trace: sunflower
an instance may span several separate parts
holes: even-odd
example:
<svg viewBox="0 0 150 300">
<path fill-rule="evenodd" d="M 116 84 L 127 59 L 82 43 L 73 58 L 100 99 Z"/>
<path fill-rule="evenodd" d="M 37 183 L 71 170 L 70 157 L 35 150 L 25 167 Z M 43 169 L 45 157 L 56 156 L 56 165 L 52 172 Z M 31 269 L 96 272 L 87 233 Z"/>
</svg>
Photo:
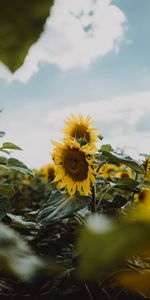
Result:
<svg viewBox="0 0 150 300">
<path fill-rule="evenodd" d="M 62 131 L 64 134 L 66 139 L 74 138 L 75 139 L 79 142 L 83 144 L 92 143 L 94 143 L 98 141 L 98 135 L 94 132 L 98 129 L 91 127 L 91 126 L 93 122 L 90 116 L 87 116 L 85 119 L 80 113 L 77 117 L 72 114 L 71 113 L 71 118 L 67 118 L 65 121 L 66 127 L 62 129 Z"/>
<path fill-rule="evenodd" d="M 148 187 L 143 187 L 140 191 L 140 192 L 135 194 L 134 196 L 134 200 L 133 202 L 134 206 L 134 210 L 132 210 L 132 216 L 131 214 L 132 220 L 135 219 L 139 220 L 137 221 L 141 220 L 145 222 L 146 221 L 148 221 L 149 224 L 150 218 L 150 188 Z"/>
<path fill-rule="evenodd" d="M 143 187 L 140 191 L 140 192 L 135 194 L 134 197 L 134 204 L 142 206 L 150 207 L 150 188 L 146 187 Z"/>
<path fill-rule="evenodd" d="M 92 166 L 93 161 L 92 156 L 95 151 L 93 145 L 83 146 L 81 147 L 79 143 L 73 139 L 65 140 L 63 144 L 62 143 L 54 142 L 53 143 L 56 147 L 52 154 L 53 159 L 55 163 L 55 177 L 54 182 L 58 182 L 58 188 L 67 188 L 69 195 L 73 196 L 77 190 L 80 194 L 84 194 L 86 195 L 91 194 L 91 186 L 95 184 L 96 179 L 95 178 L 95 172 Z"/>
<path fill-rule="evenodd" d="M 145 206 L 150 206 L 150 188 L 142 188 L 138 196 L 139 203 L 142 204 L 147 205 Z"/>
<path fill-rule="evenodd" d="M 108 164 L 104 164 L 99 170 L 98 174 L 105 178 L 107 180 L 111 179 L 114 175 L 114 172 L 116 168 L 116 165 L 109 163 Z"/>
<path fill-rule="evenodd" d="M 118 178 L 129 178 L 129 179 L 133 178 L 134 173 L 133 170 L 126 166 L 127 165 L 122 164 L 120 165 L 116 168 L 115 177 Z"/>
<path fill-rule="evenodd" d="M 138 218 L 138 220 L 147 221 L 149 222 L 150 218 L 150 188 L 146 187 L 143 187 L 139 193 L 134 195 L 134 202 L 133 202 L 136 209 L 133 212 L 133 216 L 131 217 Z"/>
<path fill-rule="evenodd" d="M 119 171 L 115 173 L 115 177 L 118 178 L 127 178 L 132 179 L 133 178 L 133 174 L 131 170 L 128 169 L 128 170 Z"/>
<path fill-rule="evenodd" d="M 24 182 L 26 185 L 30 185 L 32 176 L 28 175 L 25 174 L 24 178 Z"/>
<path fill-rule="evenodd" d="M 55 177 L 55 173 L 54 164 L 48 164 L 44 166 L 43 166 L 40 171 L 39 174 L 44 178 L 46 182 L 51 182 L 53 181 Z"/>
</svg>

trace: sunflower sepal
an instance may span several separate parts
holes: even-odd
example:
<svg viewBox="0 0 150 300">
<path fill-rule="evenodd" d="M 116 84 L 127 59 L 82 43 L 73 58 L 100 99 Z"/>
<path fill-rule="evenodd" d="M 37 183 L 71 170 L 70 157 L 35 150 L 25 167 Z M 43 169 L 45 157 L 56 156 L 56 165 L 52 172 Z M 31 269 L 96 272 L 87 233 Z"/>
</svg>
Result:
<svg viewBox="0 0 150 300">
<path fill-rule="evenodd" d="M 71 114 L 71 117 L 66 119 L 65 121 L 66 127 L 62 129 L 62 131 L 64 135 L 64 139 L 68 139 L 73 138 L 77 140 L 83 139 L 87 144 L 93 144 L 99 140 L 98 135 L 98 133 L 96 133 L 97 129 L 98 128 L 91 127 L 91 126 L 93 122 L 90 116 L 89 115 L 86 117 L 84 118 L 80 113 L 77 117 L 73 114 Z"/>
</svg>

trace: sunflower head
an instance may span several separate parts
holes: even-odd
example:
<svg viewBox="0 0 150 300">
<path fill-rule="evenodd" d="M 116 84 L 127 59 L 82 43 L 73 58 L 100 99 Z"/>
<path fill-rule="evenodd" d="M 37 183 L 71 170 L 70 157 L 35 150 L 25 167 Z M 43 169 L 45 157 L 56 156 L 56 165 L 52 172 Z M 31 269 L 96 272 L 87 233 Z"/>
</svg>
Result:
<svg viewBox="0 0 150 300">
<path fill-rule="evenodd" d="M 48 164 L 44 166 L 43 166 L 40 171 L 39 174 L 44 178 L 46 182 L 51 182 L 53 181 L 55 177 L 55 173 L 54 164 Z"/>
<path fill-rule="evenodd" d="M 25 174 L 24 178 L 24 182 L 26 185 L 30 185 L 32 176 L 28 175 Z"/>
<path fill-rule="evenodd" d="M 129 179 L 133 178 L 133 170 L 126 166 L 127 165 L 122 164 L 117 167 L 116 168 L 115 177 L 118 178 L 129 178 Z"/>
<path fill-rule="evenodd" d="M 66 127 L 61 131 L 64 133 L 65 139 L 68 139 L 73 138 L 79 142 L 81 144 L 79 145 L 84 145 L 97 142 L 98 140 L 98 134 L 95 133 L 96 129 L 96 128 L 91 127 L 93 121 L 92 121 L 90 116 L 85 117 L 85 119 L 80 113 L 76 118 L 72 113 L 71 117 L 66 119 L 65 121 Z"/>
<path fill-rule="evenodd" d="M 127 178 L 131 179 L 133 176 L 133 175 L 131 170 L 122 170 L 124 171 L 120 171 L 116 172 L 115 177 L 118 178 Z"/>
<path fill-rule="evenodd" d="M 150 188 L 146 187 L 145 187 L 141 189 L 140 192 L 135 194 L 134 197 L 134 203 L 133 201 L 135 208 L 134 206 L 134 210 L 132 210 L 132 218 L 140 220 L 148 221 L 149 224 L 150 218 Z"/>
<path fill-rule="evenodd" d="M 150 188 L 145 188 L 141 189 L 141 190 L 138 197 L 140 203 L 142 203 L 146 205 L 147 207 L 147 205 L 150 206 Z"/>
<path fill-rule="evenodd" d="M 114 175 L 114 172 L 116 168 L 116 165 L 109 163 L 108 164 L 104 164 L 101 168 L 100 167 L 99 174 L 107 180 L 111 179 Z"/>
<path fill-rule="evenodd" d="M 150 188 L 144 187 L 143 187 L 140 191 L 139 193 L 134 195 L 134 203 L 140 205 L 141 207 L 145 206 L 143 207 L 150 207 Z"/>
<path fill-rule="evenodd" d="M 81 194 L 87 194 L 85 195 L 91 194 L 91 185 L 95 184 L 95 173 L 92 166 L 92 162 L 93 147 L 90 146 L 82 147 L 80 145 L 76 140 L 70 140 L 66 140 L 63 144 L 55 142 L 52 143 L 56 146 L 52 154 L 55 164 L 55 177 L 54 182 L 58 182 L 58 188 L 67 188 L 68 192 L 71 196 L 74 195 L 77 190 Z"/>
</svg>

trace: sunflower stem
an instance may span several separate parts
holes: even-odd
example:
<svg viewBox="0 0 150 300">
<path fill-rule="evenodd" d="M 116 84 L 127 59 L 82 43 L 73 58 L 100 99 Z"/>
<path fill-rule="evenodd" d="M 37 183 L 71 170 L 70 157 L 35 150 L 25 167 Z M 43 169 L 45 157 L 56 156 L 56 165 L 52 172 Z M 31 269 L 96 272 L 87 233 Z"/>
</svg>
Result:
<svg viewBox="0 0 150 300">
<path fill-rule="evenodd" d="M 132 192 L 130 196 L 130 200 L 131 206 L 132 207 L 134 200 L 134 198 L 135 192 Z M 136 171 L 135 175 L 135 179 L 133 179 L 137 181 L 138 179 L 138 173 Z"/>
<path fill-rule="evenodd" d="M 91 207 L 90 205 L 91 212 L 93 215 L 96 211 L 96 199 L 95 198 L 96 194 L 95 191 L 96 193 L 95 186 L 92 186 L 91 188 L 92 194 Z"/>
</svg>

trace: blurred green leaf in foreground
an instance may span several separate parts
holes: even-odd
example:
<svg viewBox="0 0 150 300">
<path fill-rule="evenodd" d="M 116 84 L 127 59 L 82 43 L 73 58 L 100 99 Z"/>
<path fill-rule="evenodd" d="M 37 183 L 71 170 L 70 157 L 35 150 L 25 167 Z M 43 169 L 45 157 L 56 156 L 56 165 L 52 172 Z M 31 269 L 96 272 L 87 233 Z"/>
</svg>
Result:
<svg viewBox="0 0 150 300">
<path fill-rule="evenodd" d="M 37 41 L 39 37 L 43 30 L 45 22 L 49 14 L 50 9 L 53 4 L 53 0 L 17 0 L 0 0 L 0 15 L 1 13 L 0 22 L 0 59 L 13 73 L 22 65 L 30 47 Z"/>
<path fill-rule="evenodd" d="M 97 215 L 89 217 L 87 224 L 87 226 L 82 230 L 78 246 L 81 254 L 80 267 L 79 273 L 81 278 L 90 279 L 96 278 L 98 275 L 102 275 L 107 274 L 107 272 L 113 271 L 123 263 L 129 258 L 140 253 L 141 248 L 145 246 L 149 241 L 150 223 L 146 221 L 138 219 L 134 221 L 117 222 L 110 219 L 102 215 Z"/>
</svg>

